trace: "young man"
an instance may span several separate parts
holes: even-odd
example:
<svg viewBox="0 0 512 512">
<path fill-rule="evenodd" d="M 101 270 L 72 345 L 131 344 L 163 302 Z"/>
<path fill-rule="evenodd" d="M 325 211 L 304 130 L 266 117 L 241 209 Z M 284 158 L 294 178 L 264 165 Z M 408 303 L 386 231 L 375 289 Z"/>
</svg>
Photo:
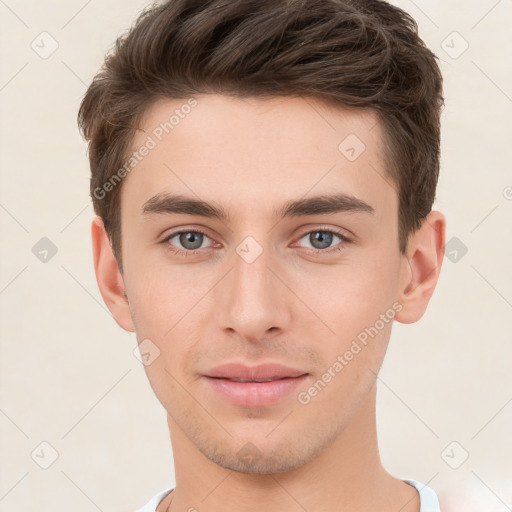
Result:
<svg viewBox="0 0 512 512">
<path fill-rule="evenodd" d="M 140 511 L 327 511 L 432 512 L 440 510 L 435 492 L 417 481 L 396 479 L 383 468 L 379 456 L 375 419 L 376 379 L 386 351 L 393 322 L 412 323 L 421 319 L 438 280 L 443 254 L 446 218 L 432 208 L 438 176 L 442 79 L 434 55 L 419 38 L 414 20 L 402 10 L 377 0 L 171 0 L 147 9 L 128 33 L 122 37 L 89 88 L 79 111 L 79 124 L 89 144 L 92 198 L 97 215 L 92 224 L 94 263 L 100 292 L 120 327 L 136 333 L 149 382 L 166 411 L 175 464 L 176 488 L 161 491 Z"/>
</svg>

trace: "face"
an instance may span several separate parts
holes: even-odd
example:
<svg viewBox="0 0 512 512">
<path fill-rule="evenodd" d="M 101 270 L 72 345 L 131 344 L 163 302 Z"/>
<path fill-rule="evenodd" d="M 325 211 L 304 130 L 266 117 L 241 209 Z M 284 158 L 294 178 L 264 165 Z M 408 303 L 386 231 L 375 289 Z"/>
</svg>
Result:
<svg viewBox="0 0 512 512">
<path fill-rule="evenodd" d="M 215 95 L 198 95 L 193 108 L 184 108 L 186 101 L 159 101 L 148 110 L 133 144 L 134 151 L 145 145 L 150 148 L 122 182 L 121 205 L 123 277 L 134 329 L 150 355 L 145 371 L 156 394 L 168 413 L 170 422 L 180 428 L 207 458 L 234 471 L 274 473 L 300 467 L 321 452 L 345 430 L 374 385 L 388 343 L 404 266 L 398 243 L 398 199 L 383 165 L 382 133 L 374 112 L 328 107 L 310 98 L 236 99 Z M 246 373 L 235 367 L 230 375 L 219 366 L 232 363 L 244 365 Z M 271 368 L 250 372 L 267 363 L 283 364 L 288 370 Z M 241 449 L 249 447 L 259 455 L 248 462 Z M 175 114 L 173 127 L 163 124 Z"/>
</svg>

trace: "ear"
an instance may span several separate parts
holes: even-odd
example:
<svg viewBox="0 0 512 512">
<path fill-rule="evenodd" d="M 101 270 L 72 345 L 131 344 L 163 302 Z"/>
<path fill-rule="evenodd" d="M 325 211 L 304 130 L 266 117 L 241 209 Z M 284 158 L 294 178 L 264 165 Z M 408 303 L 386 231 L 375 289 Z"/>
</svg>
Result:
<svg viewBox="0 0 512 512">
<path fill-rule="evenodd" d="M 437 211 L 431 211 L 422 222 L 422 226 L 412 235 L 408 242 L 407 255 L 403 256 L 399 295 L 398 300 L 403 307 L 395 316 L 395 320 L 405 324 L 416 322 L 423 316 L 438 280 L 444 255 L 446 220 L 443 214 Z"/>
<path fill-rule="evenodd" d="M 128 331 L 135 332 L 130 310 L 127 296 L 125 290 L 124 281 L 117 262 L 112 250 L 110 242 L 102 220 L 99 216 L 96 216 L 92 222 L 91 229 L 95 274 L 101 294 L 105 303 L 114 317 L 119 326 Z"/>
</svg>

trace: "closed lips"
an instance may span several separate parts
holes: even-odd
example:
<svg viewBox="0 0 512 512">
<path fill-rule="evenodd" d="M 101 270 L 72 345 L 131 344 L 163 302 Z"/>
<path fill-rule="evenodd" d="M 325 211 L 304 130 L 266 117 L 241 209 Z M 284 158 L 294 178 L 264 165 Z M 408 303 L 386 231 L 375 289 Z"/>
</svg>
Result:
<svg viewBox="0 0 512 512">
<path fill-rule="evenodd" d="M 241 363 L 229 363 L 217 367 L 213 369 L 206 374 L 207 377 L 231 380 L 238 382 L 268 382 L 282 379 L 299 377 L 308 373 L 305 371 L 293 368 L 277 363 L 266 363 L 255 366 L 251 366 Z"/>
<path fill-rule="evenodd" d="M 226 380 L 230 380 L 230 381 L 246 383 L 247 382 L 254 382 L 259 383 L 264 382 L 268 382 L 290 378 L 291 377 L 276 377 L 268 379 L 262 380 L 250 379 L 234 378 L 216 377 L 212 377 L 215 378 L 223 378 Z"/>
</svg>

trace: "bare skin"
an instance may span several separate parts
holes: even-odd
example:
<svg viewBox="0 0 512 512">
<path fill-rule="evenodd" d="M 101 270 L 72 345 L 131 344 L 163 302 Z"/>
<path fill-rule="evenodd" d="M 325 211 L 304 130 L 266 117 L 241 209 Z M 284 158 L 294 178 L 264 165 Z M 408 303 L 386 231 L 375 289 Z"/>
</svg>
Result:
<svg viewBox="0 0 512 512">
<path fill-rule="evenodd" d="M 120 326 L 158 349 L 159 354 L 145 369 L 152 387 L 166 411 L 175 465 L 176 489 L 159 504 L 157 512 L 198 510 L 202 512 L 265 511 L 419 512 L 419 495 L 413 487 L 389 474 L 382 466 L 378 449 L 375 414 L 376 378 L 386 352 L 394 320 L 409 324 L 422 318 L 437 283 L 443 257 L 445 217 L 434 210 L 410 238 L 405 256 L 398 251 L 398 195 L 384 168 L 382 136 L 376 115 L 370 111 L 330 108 L 310 98 L 237 99 L 216 95 L 197 95 L 198 105 L 152 148 L 122 182 L 121 199 L 123 274 L 119 270 L 100 218 L 92 222 L 95 271 L 102 296 Z M 300 388 L 267 406 L 235 405 L 215 391 L 205 376 L 214 366 L 233 361 L 251 365 L 276 361 L 308 374 Z M 286 202 L 339 193 L 364 202 L 372 208 L 284 217 L 273 216 Z M 224 219 L 186 213 L 142 213 L 150 198 L 165 193 L 200 199 L 230 214 Z M 160 100 L 148 110 L 132 145 L 135 151 L 185 101 Z M 338 145 L 352 133 L 366 146 L 356 159 L 348 159 Z M 378 326 L 377 331 L 352 357 L 345 355 L 368 326 Z M 317 247 L 311 233 L 334 231 L 329 247 Z M 194 251 L 176 231 L 194 232 L 202 244 Z M 345 357 L 342 370 L 332 371 L 339 355 Z M 315 394 L 310 388 L 321 379 L 326 385 Z M 377 322 L 390 313 L 393 320 Z M 249 263 L 244 254 L 257 256 Z"/>
</svg>

